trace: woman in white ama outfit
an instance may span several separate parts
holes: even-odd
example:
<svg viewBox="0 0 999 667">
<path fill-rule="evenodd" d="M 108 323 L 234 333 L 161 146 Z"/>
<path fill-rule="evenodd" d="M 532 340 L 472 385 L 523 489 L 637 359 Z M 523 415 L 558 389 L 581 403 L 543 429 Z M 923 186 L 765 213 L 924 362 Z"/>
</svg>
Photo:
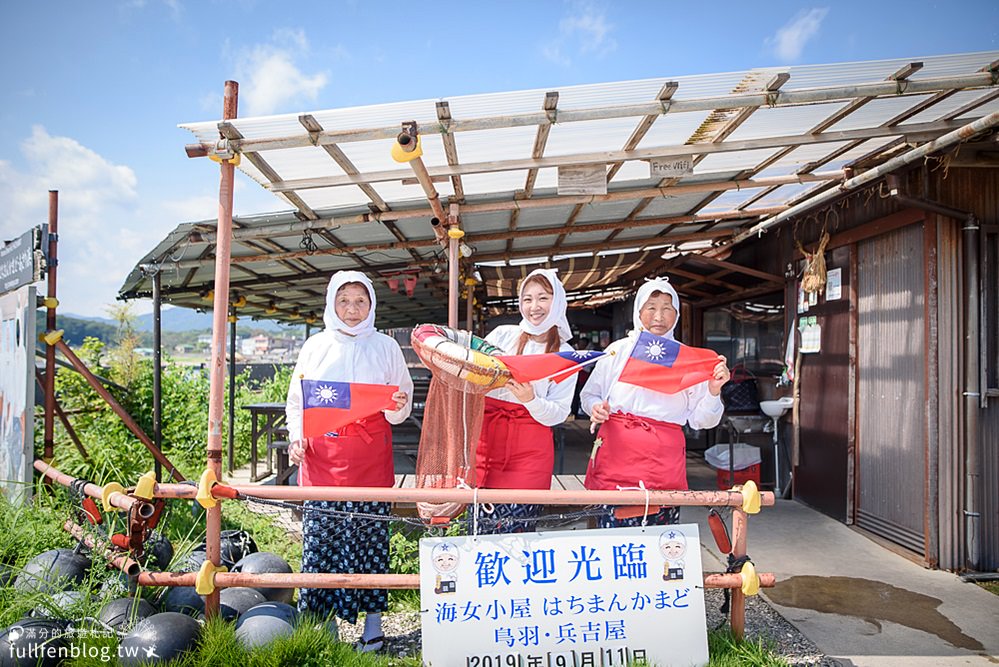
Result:
<svg viewBox="0 0 999 667">
<path fill-rule="evenodd" d="M 558 383 L 547 380 L 524 383 L 513 381 L 487 394 L 482 430 L 477 448 L 477 483 L 480 488 L 513 489 L 549 489 L 554 465 L 553 427 L 563 422 L 569 414 L 576 381 L 574 377 Z M 522 319 L 519 325 L 498 326 L 486 336 L 486 341 L 510 355 L 530 355 L 573 350 L 567 342 L 572 336 L 566 316 L 567 303 L 565 291 L 554 269 L 538 269 L 530 273 L 522 282 L 519 289 L 519 305 Z M 482 514 L 483 532 L 524 532 L 533 529 L 530 520 L 541 513 L 542 506 L 525 504 L 495 505 L 492 514 Z"/>
<path fill-rule="evenodd" d="M 299 486 L 394 486 L 394 476 L 391 425 L 401 423 L 410 415 L 413 384 L 400 347 L 394 339 L 374 330 L 376 298 L 372 283 L 364 274 L 354 271 L 337 272 L 329 282 L 324 320 L 326 329 L 310 337 L 303 346 L 290 383 L 286 409 L 291 461 L 300 464 Z M 305 501 L 303 521 L 303 572 L 350 573 L 387 573 L 389 562 L 389 529 L 387 520 L 364 520 L 343 515 L 347 513 L 389 515 L 390 503 L 364 502 Z M 400 389 L 392 397 L 397 407 L 347 425 L 334 434 L 305 440 L 302 436 L 302 379 L 373 384 L 397 385 Z M 379 650 L 384 644 L 380 614 L 387 609 L 387 591 L 379 589 L 301 589 L 298 608 L 326 617 L 335 615 L 353 624 L 361 611 L 367 612 L 364 631 L 357 648 L 364 652 Z"/>
</svg>

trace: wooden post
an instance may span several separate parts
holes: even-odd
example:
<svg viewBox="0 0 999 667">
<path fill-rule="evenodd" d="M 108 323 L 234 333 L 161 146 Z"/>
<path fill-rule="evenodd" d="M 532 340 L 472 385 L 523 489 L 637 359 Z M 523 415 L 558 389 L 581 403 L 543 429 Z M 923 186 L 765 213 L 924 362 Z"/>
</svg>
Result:
<svg viewBox="0 0 999 667">
<path fill-rule="evenodd" d="M 732 511 L 733 547 L 732 555 L 736 558 L 745 557 L 747 550 L 747 515 L 740 507 L 733 507 Z M 745 595 L 740 588 L 733 588 L 732 592 L 731 609 L 731 627 L 733 635 L 740 642 L 744 638 L 745 616 Z"/>
<path fill-rule="evenodd" d="M 224 412 L 223 399 L 224 394 L 226 323 L 229 300 L 229 287 L 234 173 L 234 164 L 225 160 L 220 163 L 220 179 L 214 287 L 213 318 L 213 328 L 210 369 L 210 394 L 206 465 L 215 475 L 221 481 L 222 440 L 221 435 Z M 220 541 L 221 527 L 221 507 L 217 504 L 207 509 L 206 522 L 206 558 L 217 567 L 221 565 Z M 223 108 L 223 121 L 237 117 L 238 85 L 236 81 L 226 81 Z M 205 613 L 208 618 L 219 614 L 219 591 L 216 589 L 205 598 Z"/>
</svg>

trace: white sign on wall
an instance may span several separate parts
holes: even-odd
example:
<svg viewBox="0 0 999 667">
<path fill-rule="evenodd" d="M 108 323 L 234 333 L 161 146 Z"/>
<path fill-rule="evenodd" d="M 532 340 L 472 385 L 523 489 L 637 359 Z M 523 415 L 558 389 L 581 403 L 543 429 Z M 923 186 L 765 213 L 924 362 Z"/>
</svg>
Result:
<svg viewBox="0 0 999 667">
<path fill-rule="evenodd" d="M 434 667 L 597 667 L 636 664 L 699 665 L 707 663 L 708 657 L 699 537 L 696 523 L 671 526 L 420 539 L 420 560 L 423 662 Z"/>
<path fill-rule="evenodd" d="M 0 296 L 0 490 L 12 503 L 17 504 L 30 497 L 33 468 L 34 369 L 36 292 L 34 286 L 24 286 L 17 290 Z"/>
</svg>

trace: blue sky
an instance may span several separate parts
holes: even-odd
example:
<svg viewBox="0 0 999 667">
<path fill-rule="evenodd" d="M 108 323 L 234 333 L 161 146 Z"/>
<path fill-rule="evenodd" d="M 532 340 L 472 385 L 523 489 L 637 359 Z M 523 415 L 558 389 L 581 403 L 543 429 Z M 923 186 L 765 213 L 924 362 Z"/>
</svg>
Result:
<svg viewBox="0 0 999 667">
<path fill-rule="evenodd" d="M 0 9 L 0 91 L 0 238 L 9 239 L 47 218 L 47 189 L 60 189 L 60 297 L 64 311 L 100 316 L 134 263 L 178 223 L 215 216 L 219 172 L 212 162 L 186 159 L 182 148 L 192 136 L 176 127 L 181 122 L 214 119 L 220 115 L 223 81 L 231 78 L 240 82 L 240 115 L 269 114 L 527 88 L 553 89 L 573 84 L 742 70 L 756 67 L 924 56 L 997 49 L 999 32 L 995 0 L 935 2 L 829 2 L 533 1 L 442 3 L 386 2 L 313 2 L 128 0 L 119 2 L 5 2 Z M 281 202 L 237 172 L 235 212 L 245 214 L 284 209 Z"/>
</svg>

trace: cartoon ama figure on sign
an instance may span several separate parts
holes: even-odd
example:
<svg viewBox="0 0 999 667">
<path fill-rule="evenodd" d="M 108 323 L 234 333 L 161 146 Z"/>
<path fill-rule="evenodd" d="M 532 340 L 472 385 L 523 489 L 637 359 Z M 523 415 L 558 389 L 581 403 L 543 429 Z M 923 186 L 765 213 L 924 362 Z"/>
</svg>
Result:
<svg viewBox="0 0 999 667">
<path fill-rule="evenodd" d="M 670 529 L 661 534 L 659 544 L 660 551 L 664 558 L 663 581 L 678 581 L 684 578 L 684 559 L 687 547 L 685 535 L 677 529 Z"/>
<path fill-rule="evenodd" d="M 434 590 L 435 594 L 454 594 L 456 590 L 456 572 L 459 562 L 459 554 L 458 549 L 454 544 L 443 542 L 435 545 L 431 553 L 431 563 L 437 573 Z"/>
</svg>

